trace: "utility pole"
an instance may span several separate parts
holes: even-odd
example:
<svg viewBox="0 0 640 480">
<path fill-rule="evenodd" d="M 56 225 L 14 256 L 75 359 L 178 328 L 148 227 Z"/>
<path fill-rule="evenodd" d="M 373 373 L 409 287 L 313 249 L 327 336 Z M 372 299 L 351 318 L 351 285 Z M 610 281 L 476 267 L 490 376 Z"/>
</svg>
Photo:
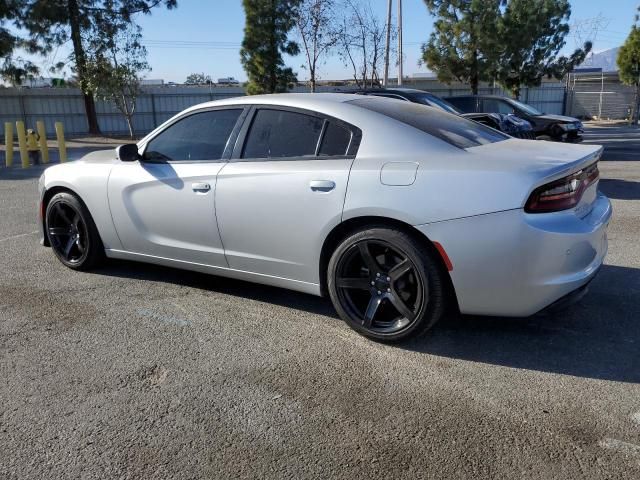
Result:
<svg viewBox="0 0 640 480">
<path fill-rule="evenodd" d="M 403 61 L 402 38 L 402 0 L 398 0 L 398 12 L 397 17 L 398 31 L 398 78 L 397 82 L 398 86 L 401 86 L 403 82 Z"/>
<path fill-rule="evenodd" d="M 387 87 L 388 85 L 389 62 L 390 50 L 390 36 L 391 24 L 392 4 L 392 0 L 388 0 L 387 11 L 386 34 L 385 52 L 384 63 L 383 86 Z"/>
</svg>

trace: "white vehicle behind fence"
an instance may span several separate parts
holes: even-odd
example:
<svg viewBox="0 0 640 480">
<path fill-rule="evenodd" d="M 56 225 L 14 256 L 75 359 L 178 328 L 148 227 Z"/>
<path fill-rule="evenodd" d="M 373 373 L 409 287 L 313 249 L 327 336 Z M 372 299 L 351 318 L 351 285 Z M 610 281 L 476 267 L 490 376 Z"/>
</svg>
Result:
<svg viewBox="0 0 640 480">
<path fill-rule="evenodd" d="M 218 84 L 216 85 L 227 86 L 234 86 L 239 85 L 239 81 L 237 80 L 233 77 L 225 77 L 223 78 L 218 78 L 216 83 Z"/>
</svg>

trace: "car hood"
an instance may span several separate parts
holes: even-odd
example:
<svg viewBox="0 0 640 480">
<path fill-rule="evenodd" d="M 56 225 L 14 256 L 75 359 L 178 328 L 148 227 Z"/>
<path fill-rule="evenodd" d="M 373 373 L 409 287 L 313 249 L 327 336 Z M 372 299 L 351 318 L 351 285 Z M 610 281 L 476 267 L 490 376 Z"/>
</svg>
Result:
<svg viewBox="0 0 640 480">
<path fill-rule="evenodd" d="M 98 167 L 104 164 L 106 171 L 110 171 L 112 165 L 120 162 L 116 155 L 115 149 L 111 148 L 91 152 L 76 160 L 68 162 L 55 164 L 48 167 L 43 174 L 43 177 L 54 178 L 69 178 L 77 174 L 78 172 L 87 170 L 98 171 L 102 170 Z M 81 168 L 84 165 L 88 165 L 87 169 Z"/>
<path fill-rule="evenodd" d="M 110 148 L 108 149 L 98 150 L 87 154 L 74 163 L 98 163 L 102 164 L 119 162 L 114 148 Z"/>
<path fill-rule="evenodd" d="M 590 164 L 599 159 L 604 147 L 597 145 L 579 145 L 545 141 L 534 141 L 514 139 L 503 141 L 466 149 L 469 153 L 479 156 L 478 160 L 481 164 L 480 168 L 489 170 L 523 174 L 535 183 L 561 178 Z"/>
<path fill-rule="evenodd" d="M 538 120 L 554 122 L 567 123 L 576 123 L 580 121 L 576 118 L 559 115 L 551 114 L 545 114 L 533 117 L 533 118 Z"/>
</svg>

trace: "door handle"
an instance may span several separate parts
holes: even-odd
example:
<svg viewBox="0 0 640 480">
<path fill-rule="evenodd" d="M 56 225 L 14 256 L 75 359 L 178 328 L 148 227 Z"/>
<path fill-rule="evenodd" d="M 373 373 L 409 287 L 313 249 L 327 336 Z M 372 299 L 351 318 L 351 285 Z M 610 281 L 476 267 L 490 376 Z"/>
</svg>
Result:
<svg viewBox="0 0 640 480">
<path fill-rule="evenodd" d="M 192 186 L 192 190 L 195 192 L 199 192 L 203 193 L 207 192 L 211 189 L 210 184 L 206 183 L 194 183 L 190 186 Z"/>
<path fill-rule="evenodd" d="M 317 192 L 329 192 L 335 188 L 336 186 L 335 182 L 328 180 L 312 180 L 309 184 L 312 191 Z"/>
</svg>

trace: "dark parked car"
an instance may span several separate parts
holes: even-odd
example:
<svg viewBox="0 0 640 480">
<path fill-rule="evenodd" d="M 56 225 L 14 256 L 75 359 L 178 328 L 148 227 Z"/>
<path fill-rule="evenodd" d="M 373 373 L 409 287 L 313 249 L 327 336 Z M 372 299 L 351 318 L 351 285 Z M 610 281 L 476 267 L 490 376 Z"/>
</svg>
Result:
<svg viewBox="0 0 640 480">
<path fill-rule="evenodd" d="M 464 96 L 446 97 L 446 100 L 460 110 L 466 113 L 483 112 L 492 112 L 504 114 L 514 114 L 528 121 L 532 126 L 537 139 L 574 143 L 581 142 L 583 138 L 584 128 L 582 123 L 576 118 L 544 113 L 531 106 L 516 100 L 501 96 L 468 95 Z"/>
<path fill-rule="evenodd" d="M 528 122 L 512 114 L 490 113 L 477 112 L 469 113 L 464 113 L 452 104 L 433 94 L 422 90 L 405 88 L 392 88 L 390 89 L 374 89 L 361 91 L 356 93 L 365 95 L 382 96 L 422 104 L 443 110 L 478 122 L 508 134 L 516 138 L 529 139 L 536 139 L 535 135 L 531 126 Z"/>
</svg>

